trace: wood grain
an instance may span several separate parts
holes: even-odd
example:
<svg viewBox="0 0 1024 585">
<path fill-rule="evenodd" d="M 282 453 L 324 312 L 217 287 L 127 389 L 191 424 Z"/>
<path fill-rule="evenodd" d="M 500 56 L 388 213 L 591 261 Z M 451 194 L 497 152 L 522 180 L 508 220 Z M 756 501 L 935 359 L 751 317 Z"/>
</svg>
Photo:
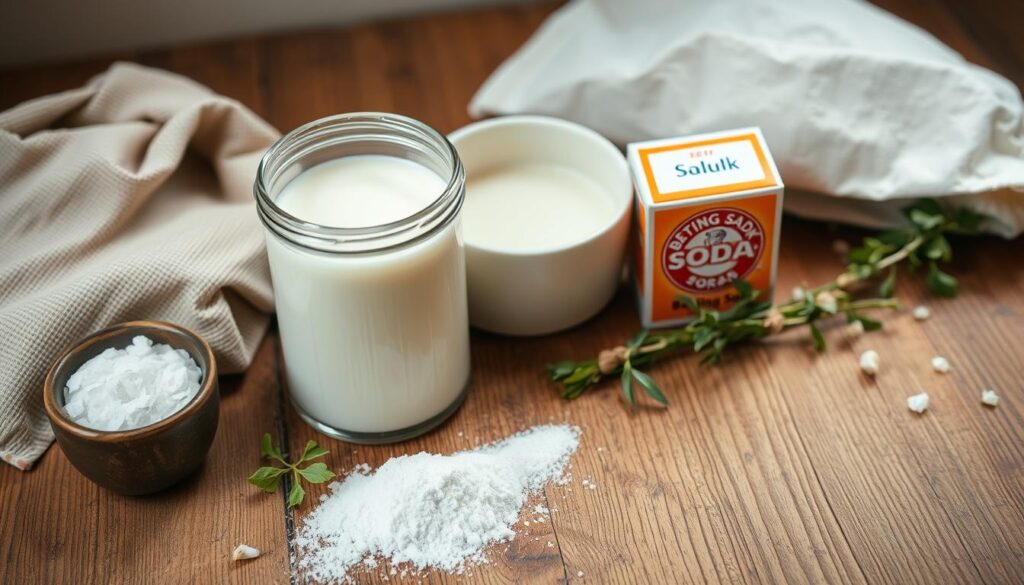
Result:
<svg viewBox="0 0 1024 585">
<path fill-rule="evenodd" d="M 127 498 L 102 489 L 85 479 L 70 465 L 58 447 L 51 448 L 31 473 L 12 474 L 13 468 L 0 470 L 0 535 L 0 583 L 172 583 L 193 582 L 242 583 L 287 581 L 289 573 L 288 553 L 281 499 L 263 497 L 249 489 L 244 479 L 259 463 L 259 453 L 253 450 L 263 430 L 272 428 L 279 396 L 275 368 L 273 339 L 269 338 L 261 345 L 256 361 L 244 376 L 221 377 L 222 398 L 220 428 L 203 469 L 183 484 L 159 495 Z M 229 558 L 234 546 L 244 542 L 265 551 L 259 563 L 234 564 Z"/>
<path fill-rule="evenodd" d="M 534 424 L 566 420 L 584 430 L 569 486 L 551 486 L 536 500 L 552 509 L 544 523 L 524 515 L 520 538 L 492 550 L 493 563 L 475 568 L 471 577 L 427 574 L 409 582 L 645 582 L 1015 583 L 1024 571 L 1024 271 L 1019 262 L 1020 243 L 983 238 L 955 242 L 962 297 L 954 301 L 931 301 L 920 283 L 907 279 L 896 291 L 905 308 L 887 321 L 886 331 L 848 340 L 840 326 L 825 330 L 832 349 L 817 355 L 798 332 L 736 351 L 720 366 L 704 369 L 688 356 L 661 363 L 651 370 L 665 388 L 672 407 L 627 409 L 611 383 L 571 403 L 560 400 L 542 374 L 542 365 L 553 358 L 583 358 L 621 341 L 639 326 L 631 301 L 625 291 L 598 317 L 568 332 L 531 340 L 472 333 L 473 387 L 465 404 L 450 422 L 428 435 L 401 445 L 352 446 L 321 436 L 297 419 L 281 385 L 276 332 L 270 333 L 245 379 L 225 380 L 221 426 L 209 462 L 197 479 L 153 498 L 122 498 L 98 489 L 76 473 L 56 447 L 28 474 L 0 465 L 0 582 L 281 582 L 305 580 L 288 541 L 312 506 L 286 511 L 282 496 L 258 494 L 244 479 L 258 464 L 258 436 L 268 430 L 292 452 L 312 438 L 331 448 L 328 464 L 341 473 L 364 461 L 376 467 L 392 456 L 426 450 L 445 454 L 494 440 Z M 469 122 L 464 106 L 485 77 L 527 38 L 553 7 L 537 5 L 428 16 L 337 30 L 300 32 L 120 56 L 185 74 L 247 105 L 282 130 L 333 112 L 379 109 L 412 115 L 446 132 Z M 1012 2 L 940 3 L 882 0 L 880 5 L 932 32 L 970 59 L 1024 84 L 1024 55 Z M 786 218 L 780 260 L 779 291 L 829 278 L 841 267 L 829 244 L 835 237 L 857 238 L 862 232 Z M 0 73 L 0 106 L 78 85 L 107 66 L 110 58 L 88 62 Z M 869 347 L 882 353 L 882 373 L 870 380 L 857 369 L 858 353 Z M 232 565 L 227 555 L 241 541 L 266 551 L 258 560 Z M 907 411 L 904 398 L 923 389 L 932 396 L 933 407 L 921 417 Z M 355 575 L 358 582 L 403 582 L 385 566 Z M 995 410 L 979 404 L 982 387 L 997 388 L 1003 400 Z M 908 309 L 923 301 L 931 306 L 935 317 L 922 323 L 911 319 Z M 948 357 L 954 368 L 946 376 L 932 372 L 928 361 L 936 354 Z M 313 501 L 326 488 L 309 489 Z"/>
</svg>

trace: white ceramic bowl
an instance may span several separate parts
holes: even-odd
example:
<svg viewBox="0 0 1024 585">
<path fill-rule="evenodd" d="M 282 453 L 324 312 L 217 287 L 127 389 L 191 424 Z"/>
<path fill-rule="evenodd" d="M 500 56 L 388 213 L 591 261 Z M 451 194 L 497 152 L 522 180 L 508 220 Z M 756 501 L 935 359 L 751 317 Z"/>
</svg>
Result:
<svg viewBox="0 0 1024 585">
<path fill-rule="evenodd" d="M 633 193 L 629 171 L 624 156 L 612 143 L 594 131 L 575 123 L 545 116 L 506 116 L 473 123 L 450 134 L 449 139 L 457 149 L 470 182 L 475 172 L 483 172 L 500 164 L 543 163 L 563 165 L 580 171 L 595 179 L 604 188 L 592 196 L 609 198 L 614 211 L 599 230 L 577 241 L 527 252 L 495 248 L 492 244 L 465 240 L 470 322 L 477 328 L 508 335 L 540 335 L 569 328 L 593 316 L 609 302 L 619 285 L 623 258 L 628 234 Z M 467 198 L 474 196 L 470 188 Z M 470 220 L 463 214 L 463 222 Z"/>
</svg>

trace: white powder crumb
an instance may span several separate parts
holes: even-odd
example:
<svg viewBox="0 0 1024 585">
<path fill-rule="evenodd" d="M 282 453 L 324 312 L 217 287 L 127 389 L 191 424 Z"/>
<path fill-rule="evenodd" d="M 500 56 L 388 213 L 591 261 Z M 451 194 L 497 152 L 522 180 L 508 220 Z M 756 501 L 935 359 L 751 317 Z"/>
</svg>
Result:
<svg viewBox="0 0 1024 585">
<path fill-rule="evenodd" d="M 464 437 L 464 432 L 461 431 L 457 433 L 457 437 L 461 437 L 460 438 Z"/>
<path fill-rule="evenodd" d="M 524 521 L 523 525 L 527 527 L 531 524 L 530 523 L 529 521 Z"/>
<path fill-rule="evenodd" d="M 945 358 L 941 356 L 934 356 L 931 361 L 932 368 L 937 372 L 942 373 L 948 373 L 950 370 L 950 365 L 949 361 Z"/>
<path fill-rule="evenodd" d="M 791 294 L 792 300 L 797 301 L 802 301 L 806 299 L 807 294 L 805 290 L 801 287 L 794 287 Z"/>
<path fill-rule="evenodd" d="M 913 309 L 912 314 L 916 320 L 921 321 L 928 319 L 931 315 L 931 311 L 928 307 L 923 305 L 919 305 Z"/>
<path fill-rule="evenodd" d="M 259 557 L 261 553 L 261 551 L 253 547 L 243 544 L 239 544 L 233 551 L 231 557 L 233 561 L 252 559 Z"/>
<path fill-rule="evenodd" d="M 82 364 L 69 378 L 64 389 L 66 403 L 64 407 L 71 420 L 89 428 L 106 431 L 120 431 L 140 428 L 160 421 L 183 409 L 200 391 L 201 370 L 188 353 L 165 344 L 155 344 L 150 338 L 140 335 L 132 338 L 132 344 L 122 349 L 109 348 Z"/>
<path fill-rule="evenodd" d="M 416 572 L 430 568 L 461 574 L 470 566 L 486 562 L 487 546 L 515 538 L 514 526 L 529 496 L 539 491 L 546 483 L 559 480 L 579 442 L 579 428 L 564 425 L 537 426 L 496 443 L 446 456 L 422 452 L 414 455 L 393 457 L 372 473 L 353 470 L 343 481 L 329 484 L 330 494 L 307 518 L 296 540 L 301 554 L 299 563 L 314 581 L 346 581 L 348 570 L 370 558 L 379 557 L 393 564 L 407 563 Z"/>
<path fill-rule="evenodd" d="M 554 543 L 552 541 L 548 541 L 547 543 L 547 547 L 549 548 L 553 548 L 554 547 Z"/>
<path fill-rule="evenodd" d="M 912 411 L 919 414 L 924 412 L 929 406 L 930 400 L 928 394 L 924 392 L 907 397 L 907 407 Z"/>
<path fill-rule="evenodd" d="M 598 453 L 601 453 L 605 451 L 606 450 L 604 447 L 600 447 L 600 446 L 596 449 Z"/>
<path fill-rule="evenodd" d="M 984 405 L 995 407 L 999 401 L 999 397 L 995 391 L 990 389 L 984 389 L 981 394 L 981 401 Z"/>
<path fill-rule="evenodd" d="M 859 363 L 861 370 L 870 375 L 873 376 L 878 372 L 880 363 L 879 354 L 873 350 L 867 350 L 860 355 Z"/>
<path fill-rule="evenodd" d="M 578 571 L 576 575 L 577 575 L 578 578 L 582 578 L 584 576 L 584 572 L 582 571 Z"/>
<path fill-rule="evenodd" d="M 542 504 L 538 504 L 534 506 L 533 511 L 536 514 L 548 514 L 549 512 L 548 508 L 546 507 Z"/>
<path fill-rule="evenodd" d="M 537 523 L 545 523 L 546 521 L 543 517 L 539 517 L 534 520 L 536 524 Z"/>
<path fill-rule="evenodd" d="M 853 337 L 858 337 L 865 333 L 865 329 L 862 321 L 857 320 L 850 323 L 846 326 L 846 332 L 848 336 Z"/>
</svg>

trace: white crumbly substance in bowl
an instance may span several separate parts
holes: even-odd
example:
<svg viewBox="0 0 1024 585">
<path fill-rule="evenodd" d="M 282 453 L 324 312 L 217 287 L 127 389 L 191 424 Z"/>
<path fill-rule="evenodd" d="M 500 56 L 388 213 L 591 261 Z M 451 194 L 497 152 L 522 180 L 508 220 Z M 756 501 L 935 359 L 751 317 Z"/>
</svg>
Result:
<svg viewBox="0 0 1024 585">
<path fill-rule="evenodd" d="M 120 431 L 140 428 L 160 421 L 180 410 L 192 400 L 200 389 L 201 370 L 188 353 L 165 344 L 156 344 L 149 338 L 141 335 L 133 338 L 132 344 L 122 349 L 109 348 L 82 364 L 69 378 L 66 384 L 64 410 L 73 422 L 89 428 L 105 431 Z"/>
<path fill-rule="evenodd" d="M 930 402 L 929 395 L 923 392 L 907 398 L 907 406 L 912 411 L 919 414 L 924 412 L 929 406 Z"/>
<path fill-rule="evenodd" d="M 546 425 L 535 427 L 494 444 L 445 456 L 425 452 L 392 458 L 374 472 L 360 465 L 342 481 L 329 484 L 331 492 L 306 519 L 296 541 L 302 553 L 300 564 L 312 580 L 344 583 L 349 570 L 359 564 L 375 568 L 379 558 L 388 558 L 393 566 L 407 562 L 413 571 L 432 568 L 461 574 L 469 565 L 486 562 L 487 546 L 512 539 L 520 511 L 530 495 L 560 478 L 579 441 L 579 429 L 566 425 Z"/>
</svg>

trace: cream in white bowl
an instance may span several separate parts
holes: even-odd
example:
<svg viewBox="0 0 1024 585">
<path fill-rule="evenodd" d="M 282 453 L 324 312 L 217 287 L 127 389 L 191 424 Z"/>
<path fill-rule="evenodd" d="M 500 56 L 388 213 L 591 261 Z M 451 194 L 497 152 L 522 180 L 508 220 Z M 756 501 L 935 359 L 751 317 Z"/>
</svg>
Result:
<svg viewBox="0 0 1024 585">
<path fill-rule="evenodd" d="M 467 190 L 463 213 L 463 230 L 466 251 L 470 322 L 478 328 L 509 335 L 538 335 L 565 329 L 588 319 L 606 305 L 618 287 L 627 236 L 633 189 L 624 157 L 614 145 L 594 131 L 572 122 L 541 116 L 511 116 L 476 122 L 449 135 L 466 169 Z"/>
</svg>

